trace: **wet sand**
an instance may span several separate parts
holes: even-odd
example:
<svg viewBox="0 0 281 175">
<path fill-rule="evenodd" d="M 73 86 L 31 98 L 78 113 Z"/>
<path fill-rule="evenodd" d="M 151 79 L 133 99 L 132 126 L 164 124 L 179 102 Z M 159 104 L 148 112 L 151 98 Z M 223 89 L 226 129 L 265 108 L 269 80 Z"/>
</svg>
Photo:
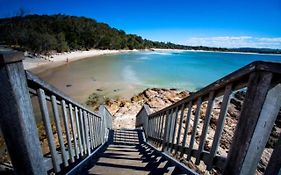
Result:
<svg viewBox="0 0 281 175">
<path fill-rule="evenodd" d="M 99 64 L 99 61 L 104 62 L 103 58 L 107 56 L 100 56 L 96 57 L 87 58 L 83 64 L 84 60 L 81 60 L 67 64 L 60 65 L 50 64 L 41 66 L 30 70 L 34 73 L 40 77 L 44 80 L 48 82 L 67 95 L 82 103 L 85 103 L 90 95 L 94 93 L 104 99 L 109 98 L 113 98 L 115 99 L 120 97 L 125 98 L 129 98 L 135 95 L 147 87 L 137 84 L 129 83 L 123 80 L 119 76 L 121 75 L 112 75 L 112 72 L 109 71 L 111 68 L 109 63 L 107 62 Z M 98 59 L 97 65 L 93 66 L 88 65 L 87 62 L 92 59 Z"/>
</svg>

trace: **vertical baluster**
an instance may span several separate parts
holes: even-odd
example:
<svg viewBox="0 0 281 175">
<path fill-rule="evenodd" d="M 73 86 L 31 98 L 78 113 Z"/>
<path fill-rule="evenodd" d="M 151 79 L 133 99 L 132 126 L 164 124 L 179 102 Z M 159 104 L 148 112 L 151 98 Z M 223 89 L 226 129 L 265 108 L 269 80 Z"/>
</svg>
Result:
<svg viewBox="0 0 281 175">
<path fill-rule="evenodd" d="M 160 146 L 161 140 L 161 132 L 162 118 L 162 113 L 161 113 L 158 118 L 159 122 L 158 123 L 158 129 L 157 138 L 159 139 L 157 145 L 158 146 Z"/>
<path fill-rule="evenodd" d="M 81 108 L 79 110 L 79 115 L 80 113 L 79 117 L 81 129 L 80 127 L 81 131 L 82 137 L 82 145 L 85 155 L 87 151 L 86 145 L 85 132 L 85 127 L 83 117 L 83 112 Z"/>
<path fill-rule="evenodd" d="M 68 121 L 68 117 L 66 109 L 66 104 L 64 100 L 61 101 L 62 105 L 63 117 L 65 127 L 67 142 L 68 146 L 68 150 L 71 162 L 74 162 L 74 154 L 73 152 L 71 139 L 70 134 L 69 126 Z"/>
<path fill-rule="evenodd" d="M 148 128 L 147 136 L 148 134 L 148 140 L 150 140 L 150 124 L 151 120 L 150 122 L 151 118 L 152 117 L 148 117 L 148 125 L 147 130 Z"/>
<path fill-rule="evenodd" d="M 157 116 L 154 116 L 153 122 L 154 120 L 153 129 L 154 132 L 153 133 L 154 142 L 155 146 L 157 143 L 157 139 L 156 141 L 157 135 Z"/>
<path fill-rule="evenodd" d="M 96 135 L 96 140 L 95 138 L 96 142 L 95 143 L 96 147 L 100 145 L 101 141 L 101 138 L 99 133 L 100 133 L 99 129 L 99 125 L 100 117 L 99 119 L 96 115 L 95 118 L 95 122 L 94 127 Z"/>
<path fill-rule="evenodd" d="M 96 134 L 99 134 L 97 133 L 96 133 L 95 129 L 96 121 L 96 117 L 94 114 L 92 117 L 92 125 L 93 139 L 93 146 L 95 149 L 97 141 L 96 138 Z"/>
<path fill-rule="evenodd" d="M 92 119 L 93 120 L 93 124 L 92 128 L 93 132 L 93 144 L 95 148 L 97 146 L 99 142 L 98 137 L 99 139 L 98 135 L 99 137 L 99 132 L 98 134 L 96 130 L 95 130 L 97 123 L 97 117 L 94 115 Z"/>
<path fill-rule="evenodd" d="M 149 123 L 150 127 L 150 135 L 153 139 L 154 125 L 153 127 L 154 123 L 154 119 L 153 116 L 150 120 L 150 125 Z M 153 140 L 152 139 L 152 141 L 153 141 Z"/>
<path fill-rule="evenodd" d="M 165 124 L 163 138 L 162 151 L 164 151 L 166 146 L 168 131 L 168 127 L 169 123 L 168 125 L 169 121 L 168 122 L 169 114 L 169 110 L 167 110 L 166 113 L 165 120 Z"/>
<path fill-rule="evenodd" d="M 58 111 L 57 102 L 56 98 L 53 94 L 51 97 L 51 99 L 52 107 L 55 121 L 56 129 L 57 129 L 57 133 L 59 141 L 61 151 L 62 155 L 62 159 L 64 164 L 64 166 L 68 166 L 68 158 L 65 151 L 65 147 L 63 138 L 61 125 Z"/>
<path fill-rule="evenodd" d="M 180 118 L 178 131 L 176 144 L 176 148 L 175 152 L 177 155 L 177 151 L 179 150 L 179 145 L 181 134 L 180 136 L 181 132 L 183 120 L 184 114 L 185 105 L 187 104 L 182 104 L 181 107 L 181 113 Z"/>
<path fill-rule="evenodd" d="M 97 117 L 94 115 L 92 117 L 92 125 L 93 139 L 93 147 L 96 147 L 96 141 L 97 143 L 96 138 L 96 136 L 95 138 L 96 134 L 96 133 L 94 129 L 96 124 L 95 118 Z M 98 134 L 99 136 L 99 133 Z"/>
<path fill-rule="evenodd" d="M 157 138 L 157 116 L 155 116 L 153 120 L 154 120 L 154 122 L 153 126 L 154 132 L 153 137 L 156 138 Z"/>
<path fill-rule="evenodd" d="M 69 110 L 70 118 L 72 133 L 74 143 L 75 151 L 75 155 L 78 160 L 79 156 L 79 153 L 77 139 L 77 133 L 76 133 L 77 131 L 75 127 L 75 125 L 73 113 L 73 108 L 71 103 L 69 103 Z"/>
<path fill-rule="evenodd" d="M 154 130 L 153 125 L 153 117 L 151 117 L 150 120 L 149 124 L 150 132 L 150 136 L 152 139 L 153 135 L 153 128 Z M 153 143 L 153 140 L 152 141 Z"/>
<path fill-rule="evenodd" d="M 172 143 L 170 151 L 172 154 L 173 148 L 174 150 L 174 145 L 176 132 L 177 124 L 178 117 L 179 105 L 176 109 L 176 110 L 175 114 L 174 119 L 172 119 L 174 123 L 172 124 L 174 124 L 173 128 L 172 139 Z"/>
<path fill-rule="evenodd" d="M 52 162 L 55 173 L 59 172 L 60 170 L 59 162 L 58 157 L 54 140 L 54 138 L 52 130 L 50 118 L 48 110 L 48 106 L 47 105 L 45 93 L 43 89 L 38 89 L 37 91 L 40 108 L 42 114 L 43 122 L 46 131 L 48 143 L 52 158 Z"/>
<path fill-rule="evenodd" d="M 161 131 L 162 117 L 162 113 L 160 113 L 158 117 L 159 122 L 158 123 L 158 127 L 157 138 L 161 140 Z"/>
<path fill-rule="evenodd" d="M 224 125 L 224 123 L 227 111 L 227 106 L 228 108 L 230 94 L 232 93 L 232 86 L 231 84 L 226 86 L 220 111 L 218 122 L 217 122 L 215 134 L 211 149 L 209 158 L 207 162 L 207 169 L 208 171 L 212 169 L 212 163 L 217 151 L 219 144 L 223 129 Z"/>
<path fill-rule="evenodd" d="M 191 157 L 191 153 L 194 145 L 195 137 L 197 129 L 197 127 L 199 119 L 200 112 L 202 101 L 201 97 L 199 97 L 197 101 L 196 108 L 195 116 L 193 126 L 192 133 L 191 137 L 188 151 L 187 155 L 187 159 L 188 161 Z"/>
<path fill-rule="evenodd" d="M 98 142 L 99 140 L 98 145 L 101 145 L 103 143 L 102 132 L 103 131 L 102 124 L 102 118 L 98 118 L 97 124 L 98 128 Z M 110 121 L 111 123 L 111 120 Z"/>
<path fill-rule="evenodd" d="M 92 127 L 93 131 L 94 135 L 93 134 L 94 138 L 93 137 L 94 141 L 93 144 L 94 142 L 94 147 L 98 146 L 97 145 L 97 141 L 98 143 L 97 138 L 97 134 L 96 129 L 95 131 L 97 121 L 96 120 L 96 116 L 94 116 L 93 119 L 93 127 L 92 125 L 93 129 Z"/>
<path fill-rule="evenodd" d="M 78 136 L 79 146 L 79 150 L 82 157 L 84 154 L 82 141 L 81 132 L 80 125 L 81 125 L 79 121 L 79 118 L 78 109 L 75 105 L 75 111 L 76 125 Z"/>
<path fill-rule="evenodd" d="M 154 137 L 154 133 L 155 129 L 154 120 L 156 118 L 152 117 L 154 118 L 151 118 L 150 129 L 151 127 L 151 137 L 153 138 Z"/>
<path fill-rule="evenodd" d="M 84 117 L 85 132 L 86 146 L 86 148 L 87 150 L 89 156 L 91 151 L 90 149 L 89 136 L 89 129 L 88 120 L 88 116 L 86 111 L 83 111 Z"/>
<path fill-rule="evenodd" d="M 163 112 L 162 117 L 161 125 L 160 132 L 160 138 L 162 139 L 162 143 L 160 144 L 162 144 L 164 140 L 163 136 L 164 134 L 163 129 L 164 131 L 165 121 L 165 112 Z"/>
<path fill-rule="evenodd" d="M 89 114 L 88 112 L 89 126 L 89 131 L 90 135 L 89 139 L 91 151 L 93 148 L 93 141 L 92 137 L 93 139 L 92 125 L 92 114 Z"/>
<path fill-rule="evenodd" d="M 156 138 L 157 133 L 156 135 L 157 131 L 157 117 L 156 115 L 153 119 L 153 129 L 154 133 L 153 131 L 153 137 Z"/>
<path fill-rule="evenodd" d="M 167 135 L 168 133 L 167 138 L 167 146 L 166 150 L 168 151 L 170 147 L 171 138 L 172 122 L 173 124 L 172 119 L 173 119 L 174 109 L 171 109 L 171 112 L 169 116 L 168 117 L 168 129 L 167 127 L 168 132 Z"/>
<path fill-rule="evenodd" d="M 154 134 L 155 140 L 155 145 L 159 144 L 158 143 L 158 135 L 159 127 L 158 129 L 159 121 L 159 116 L 158 114 L 155 118 L 155 136 Z"/>
<path fill-rule="evenodd" d="M 101 119 L 97 117 L 96 118 L 96 125 L 97 139 L 97 146 L 101 144 L 102 142 L 101 138 L 99 134 L 98 127 L 99 129 L 99 121 L 101 121 Z M 110 121 L 110 120 L 109 119 L 109 121 Z"/>
<path fill-rule="evenodd" d="M 159 123 L 158 116 L 159 118 L 158 114 L 156 117 L 155 115 L 155 127 L 154 125 L 155 130 L 154 128 L 155 132 L 154 137 L 157 138 L 158 132 L 158 121 Z"/>
<path fill-rule="evenodd" d="M 201 158 L 201 153 L 203 152 L 206 138 L 208 130 L 208 127 L 210 122 L 212 109 L 214 101 L 214 91 L 211 91 L 209 95 L 209 97 L 206 111 L 204 124 L 203 127 L 200 139 L 199 147 L 197 156 L 196 157 L 196 165 L 199 165 Z"/>
<path fill-rule="evenodd" d="M 96 115 L 96 122 L 95 127 L 96 137 L 97 143 L 96 141 L 96 146 L 100 145 L 99 144 L 99 140 L 98 129 L 98 118 Z M 108 120 L 107 119 L 107 121 L 108 121 Z"/>
<path fill-rule="evenodd" d="M 95 132 L 94 134 L 94 128 L 93 130 L 94 126 L 93 127 L 94 123 L 94 117 L 96 116 L 92 115 L 91 116 L 91 123 L 92 137 L 92 146 L 94 149 L 94 136 Z"/>
<path fill-rule="evenodd" d="M 149 124 L 150 132 L 150 137 L 153 137 L 153 129 L 154 131 L 153 122 L 153 117 L 151 117 L 150 120 Z"/>
<path fill-rule="evenodd" d="M 192 108 L 192 101 L 190 101 L 188 105 L 188 112 L 186 117 L 185 128 L 183 140 L 181 149 L 180 150 L 181 154 L 180 155 L 181 158 L 184 154 L 184 149 L 186 145 L 186 141 L 189 127 L 190 120 L 191 116 Z"/>
</svg>

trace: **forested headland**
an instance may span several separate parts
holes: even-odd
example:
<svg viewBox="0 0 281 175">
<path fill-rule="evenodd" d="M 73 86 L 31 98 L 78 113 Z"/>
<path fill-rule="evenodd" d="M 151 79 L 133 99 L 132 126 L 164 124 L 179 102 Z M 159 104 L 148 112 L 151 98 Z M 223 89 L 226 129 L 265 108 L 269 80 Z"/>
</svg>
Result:
<svg viewBox="0 0 281 175">
<path fill-rule="evenodd" d="M 96 20 L 84 17 L 78 17 L 59 14 L 57 15 L 36 15 L 18 16 L 0 19 L 0 45 L 5 45 L 16 48 L 20 50 L 28 51 L 36 53 L 47 54 L 53 51 L 57 52 L 61 52 L 77 50 L 100 49 L 148 49 L 152 48 L 175 49 L 195 50 L 218 51 L 243 52 L 268 53 L 277 53 L 281 54 L 281 50 L 273 49 L 238 48 L 229 49 L 227 48 L 218 48 L 199 46 L 188 46 L 176 44 L 169 42 L 161 42 L 144 39 L 140 36 L 132 34 L 126 34 L 125 31 L 110 27 L 108 24 L 97 22 Z"/>
</svg>

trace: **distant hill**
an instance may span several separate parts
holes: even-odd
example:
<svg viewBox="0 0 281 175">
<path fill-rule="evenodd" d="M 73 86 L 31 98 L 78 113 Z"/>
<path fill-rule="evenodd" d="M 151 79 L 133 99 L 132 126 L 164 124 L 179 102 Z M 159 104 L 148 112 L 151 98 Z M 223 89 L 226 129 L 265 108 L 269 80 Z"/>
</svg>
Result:
<svg viewBox="0 0 281 175">
<path fill-rule="evenodd" d="M 198 46 L 186 46 L 167 42 L 169 43 L 148 40 L 133 34 L 127 34 L 122 30 L 110 27 L 108 24 L 100 23 L 93 19 L 82 17 L 70 16 L 58 14 L 59 15 L 38 15 L 18 16 L 10 18 L 6 18 L 0 19 L 0 45 L 7 45 L 18 49 L 31 51 L 31 52 L 47 54 L 52 51 L 61 52 L 73 50 L 103 49 L 145 49 L 154 48 L 177 49 L 199 50 L 214 51 L 248 52 L 267 53 L 277 53 L 281 54 L 281 50 L 267 49 L 241 48 L 235 49 L 217 48 Z"/>
</svg>

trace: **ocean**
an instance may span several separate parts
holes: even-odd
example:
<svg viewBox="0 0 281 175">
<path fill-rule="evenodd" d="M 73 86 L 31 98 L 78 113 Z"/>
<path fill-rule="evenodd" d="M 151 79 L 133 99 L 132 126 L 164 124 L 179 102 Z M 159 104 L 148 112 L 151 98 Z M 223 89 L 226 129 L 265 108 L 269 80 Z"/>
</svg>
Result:
<svg viewBox="0 0 281 175">
<path fill-rule="evenodd" d="M 106 97 L 129 97 L 147 88 L 157 87 L 158 88 L 174 88 L 184 90 L 195 91 L 211 83 L 236 70 L 256 60 L 281 62 L 281 55 L 269 55 L 255 54 L 233 53 L 211 52 L 179 51 L 137 51 L 132 52 L 94 57 L 83 59 L 39 73 L 39 76 L 74 98 L 82 102 L 86 100 L 91 93 L 96 93 Z"/>
</svg>

